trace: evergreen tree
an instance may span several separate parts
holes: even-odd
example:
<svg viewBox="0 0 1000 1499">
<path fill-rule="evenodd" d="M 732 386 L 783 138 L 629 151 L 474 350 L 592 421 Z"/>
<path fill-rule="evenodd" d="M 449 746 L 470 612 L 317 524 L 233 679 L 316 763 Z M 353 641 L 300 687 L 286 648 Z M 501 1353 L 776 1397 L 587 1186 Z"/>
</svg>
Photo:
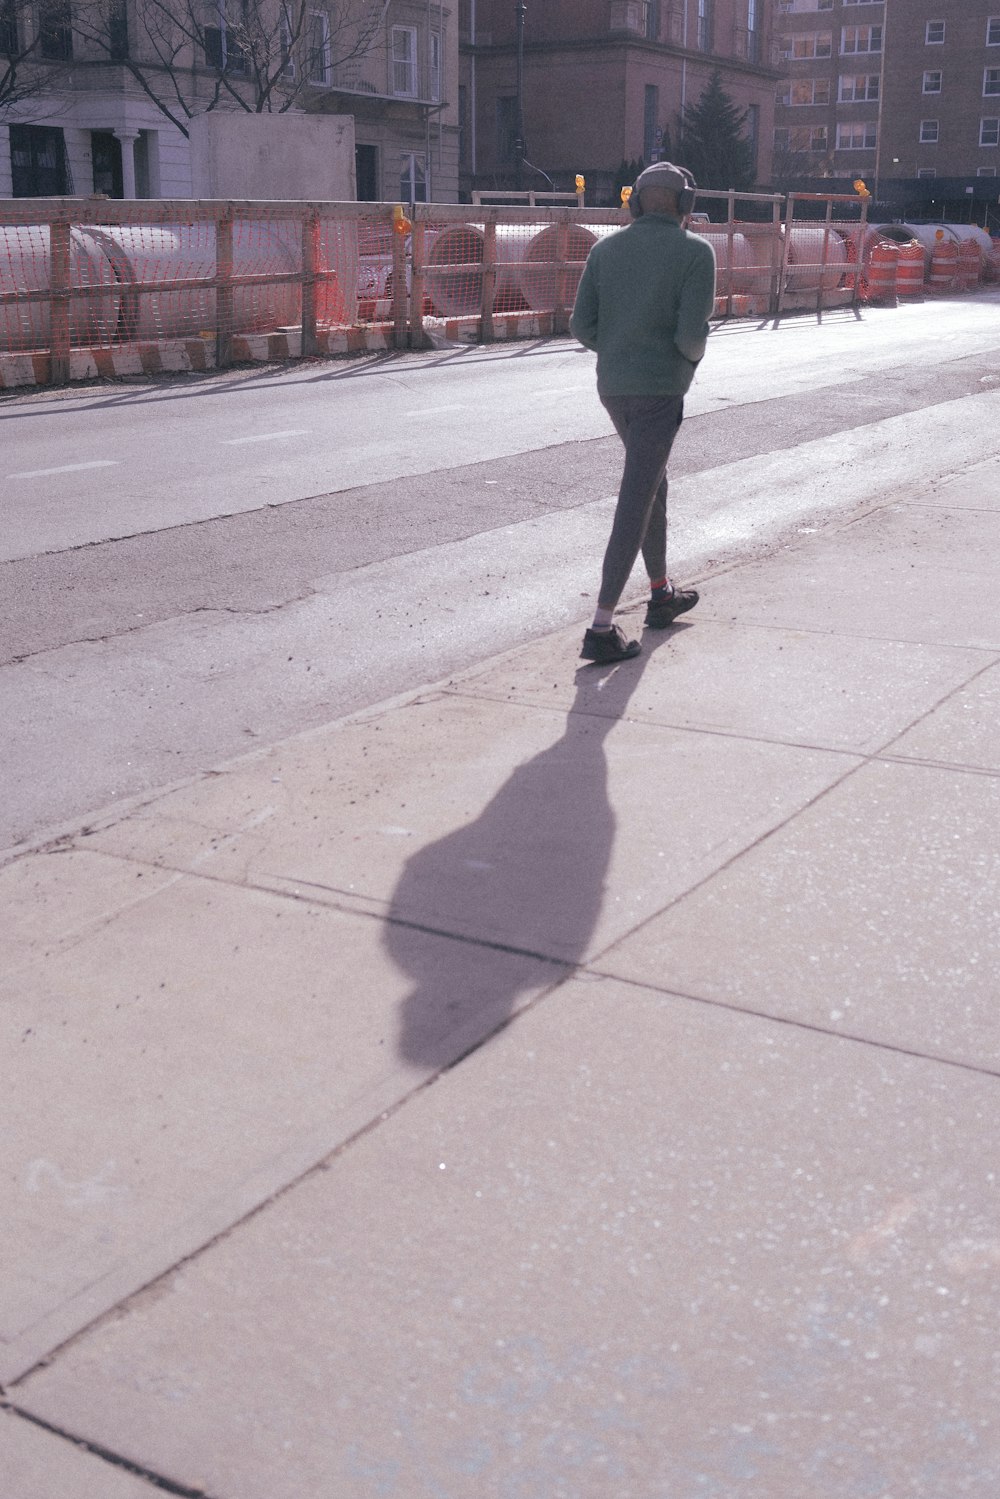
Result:
<svg viewBox="0 0 1000 1499">
<path fill-rule="evenodd" d="M 742 134 L 747 120 L 747 112 L 739 110 L 722 86 L 720 74 L 717 70 L 712 73 L 698 101 L 684 108 L 680 122 L 680 141 L 678 160 L 692 172 L 698 185 L 706 189 L 725 190 L 731 189 L 749 190 L 754 186 L 755 170 L 753 145 Z"/>
</svg>

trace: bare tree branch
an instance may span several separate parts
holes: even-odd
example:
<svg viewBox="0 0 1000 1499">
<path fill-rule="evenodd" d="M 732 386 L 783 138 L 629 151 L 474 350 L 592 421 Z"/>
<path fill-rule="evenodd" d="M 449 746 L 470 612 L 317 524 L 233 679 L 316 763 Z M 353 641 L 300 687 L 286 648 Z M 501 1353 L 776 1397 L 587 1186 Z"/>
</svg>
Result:
<svg viewBox="0 0 1000 1499">
<path fill-rule="evenodd" d="M 191 117 L 220 108 L 240 109 L 250 113 L 281 112 L 308 104 L 317 91 L 335 86 L 337 68 L 369 53 L 381 33 L 387 9 L 386 0 L 340 0 L 328 10 L 320 0 L 131 0 L 127 41 L 123 42 L 124 0 L 76 0 L 73 26 L 97 54 L 119 63 L 167 119 L 186 136 Z M 25 3 L 29 0 L 0 0 L 0 4 Z"/>
<path fill-rule="evenodd" d="M 4 113 L 23 102 L 36 99 L 50 92 L 61 83 L 66 71 L 66 58 L 59 56 L 60 40 L 69 36 L 66 0 L 0 0 L 0 113 Z"/>
</svg>

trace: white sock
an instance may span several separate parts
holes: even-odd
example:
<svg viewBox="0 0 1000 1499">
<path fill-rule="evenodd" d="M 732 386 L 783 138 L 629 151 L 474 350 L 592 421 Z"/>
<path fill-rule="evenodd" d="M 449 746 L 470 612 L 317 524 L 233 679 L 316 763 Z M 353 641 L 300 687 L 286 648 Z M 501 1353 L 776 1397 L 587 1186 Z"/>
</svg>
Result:
<svg viewBox="0 0 1000 1499">
<path fill-rule="evenodd" d="M 599 607 L 596 610 L 591 628 L 598 631 L 606 631 L 610 630 L 613 620 L 614 608 L 607 609 Z"/>
</svg>

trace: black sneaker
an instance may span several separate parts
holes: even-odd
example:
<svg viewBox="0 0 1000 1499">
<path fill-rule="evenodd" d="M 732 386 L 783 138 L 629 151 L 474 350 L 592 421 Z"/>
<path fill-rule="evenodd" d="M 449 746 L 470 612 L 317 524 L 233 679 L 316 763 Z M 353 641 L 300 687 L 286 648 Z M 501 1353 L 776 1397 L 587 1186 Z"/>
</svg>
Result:
<svg viewBox="0 0 1000 1499">
<path fill-rule="evenodd" d="M 699 600 L 699 593 L 694 590 L 680 590 L 675 588 L 671 594 L 660 600 L 651 599 L 647 606 L 645 626 L 655 629 L 663 629 L 672 624 L 679 615 L 693 608 Z"/>
<path fill-rule="evenodd" d="M 597 631 L 591 628 L 586 630 L 580 655 L 581 659 L 600 664 L 607 664 L 631 658 L 639 654 L 641 650 L 641 643 L 636 640 L 627 640 L 621 628 L 613 624 L 608 631 Z"/>
</svg>

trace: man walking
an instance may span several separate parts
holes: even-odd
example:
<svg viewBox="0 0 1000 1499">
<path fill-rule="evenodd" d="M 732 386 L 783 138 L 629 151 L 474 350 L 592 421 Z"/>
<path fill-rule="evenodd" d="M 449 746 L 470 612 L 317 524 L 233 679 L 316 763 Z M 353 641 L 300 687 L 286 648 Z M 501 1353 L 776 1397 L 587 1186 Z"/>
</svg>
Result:
<svg viewBox="0 0 1000 1499">
<path fill-rule="evenodd" d="M 694 199 L 694 181 L 685 169 L 660 161 L 640 173 L 629 202 L 633 223 L 593 245 L 581 278 L 570 327 L 581 343 L 597 352 L 597 392 L 624 444 L 625 463 L 612 530 L 605 554 L 597 610 L 584 639 L 580 658 L 601 664 L 637 655 L 642 647 L 613 623 L 613 614 L 641 549 L 652 589 L 644 623 L 651 628 L 665 628 L 699 601 L 697 591 L 677 589 L 666 572 L 666 463 L 683 415 L 683 399 L 705 350 L 715 295 L 715 258 L 710 244 L 682 227 Z"/>
</svg>

